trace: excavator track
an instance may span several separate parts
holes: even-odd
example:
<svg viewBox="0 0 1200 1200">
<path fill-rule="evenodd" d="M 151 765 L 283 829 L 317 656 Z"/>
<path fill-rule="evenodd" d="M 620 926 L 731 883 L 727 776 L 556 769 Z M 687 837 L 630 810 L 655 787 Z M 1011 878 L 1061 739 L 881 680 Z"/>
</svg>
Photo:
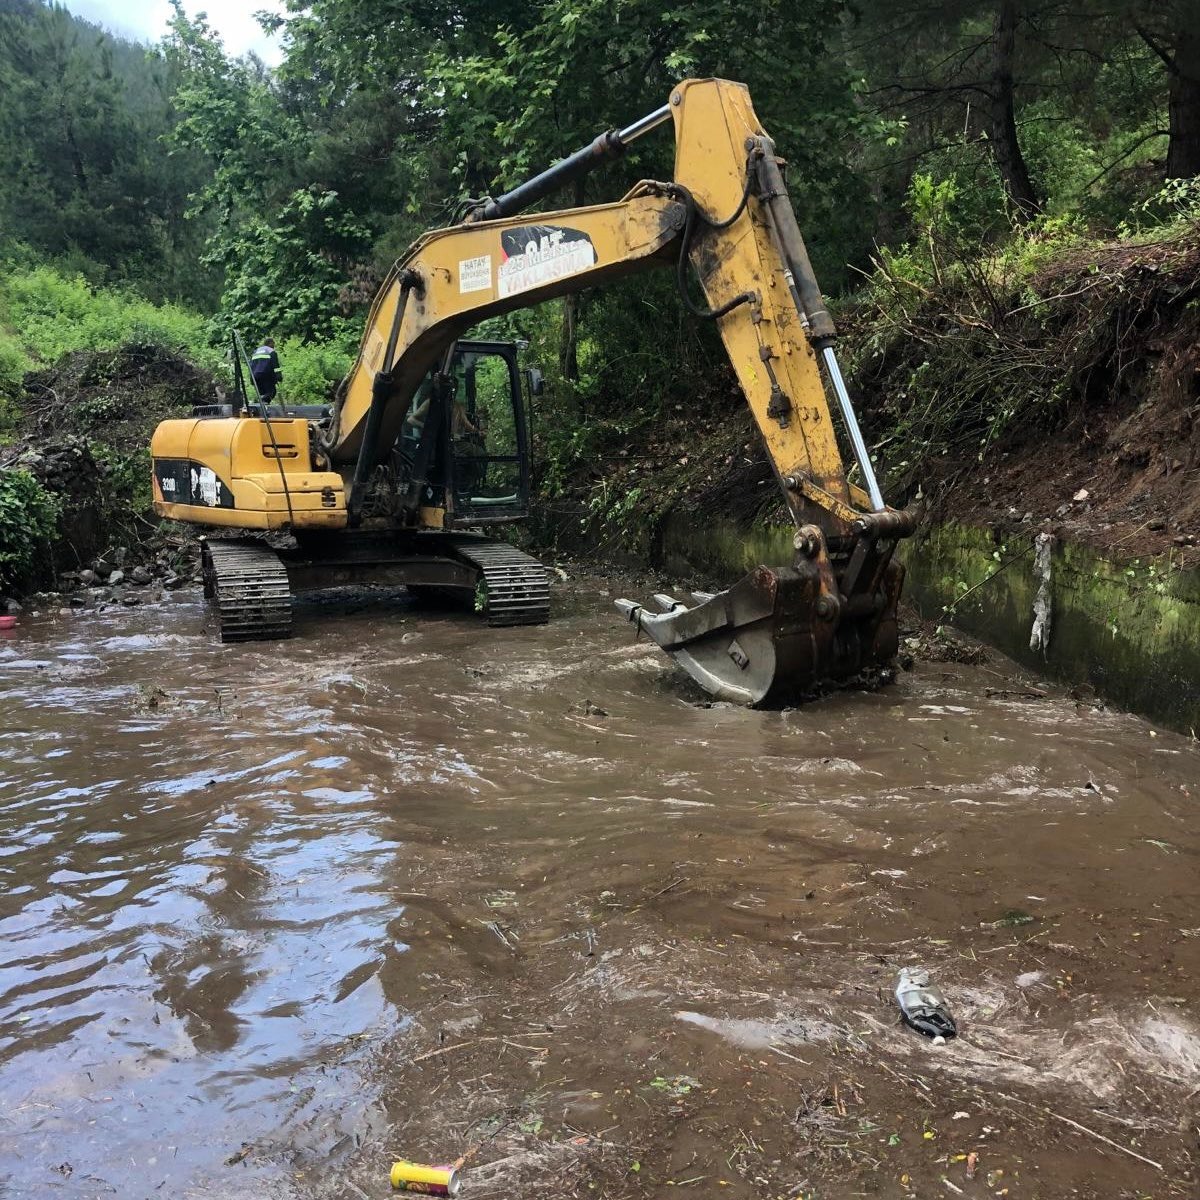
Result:
<svg viewBox="0 0 1200 1200">
<path fill-rule="evenodd" d="M 221 641 L 226 643 L 287 638 L 291 636 L 291 592 L 286 568 L 276 553 L 262 542 L 247 540 L 220 539 L 203 541 L 202 562 L 205 594 L 215 605 L 219 619 Z"/>
<path fill-rule="evenodd" d="M 481 571 L 486 592 L 485 614 L 490 626 L 536 625 L 548 623 L 549 617 L 549 576 L 547 570 L 538 560 L 507 544 L 492 542 L 467 543 L 456 545 L 456 553 Z"/>
</svg>

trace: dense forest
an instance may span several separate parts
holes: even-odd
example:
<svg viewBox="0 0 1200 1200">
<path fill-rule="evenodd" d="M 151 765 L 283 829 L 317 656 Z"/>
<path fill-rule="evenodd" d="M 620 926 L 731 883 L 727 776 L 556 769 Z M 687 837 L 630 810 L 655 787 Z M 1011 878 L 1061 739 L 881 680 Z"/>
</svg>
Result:
<svg viewBox="0 0 1200 1200">
<path fill-rule="evenodd" d="M 158 46 L 132 44 L 41 0 L 0 0 L 0 404 L 9 431 L 19 421 L 24 375 L 71 351 L 158 340 L 217 370 L 229 327 L 280 338 L 293 396 L 325 395 L 347 363 L 366 306 L 387 267 L 422 230 L 451 222 L 465 199 L 499 192 L 593 138 L 660 105 L 678 78 L 712 74 L 745 81 L 788 166 L 791 190 L 822 283 L 841 311 L 875 442 L 895 474 L 942 438 L 992 439 L 1032 400 L 1062 398 L 1063 353 L 1078 353 L 1097 311 L 1061 307 L 1068 283 L 1041 288 L 1063 261 L 1103 277 L 1087 303 L 1127 295 L 1125 276 L 1102 267 L 1093 247 L 1188 243 L 1200 206 L 1200 0 L 816 0 L 808 5 L 712 0 L 673 7 L 643 0 L 288 0 L 286 16 L 267 18 L 286 50 L 279 68 L 229 54 L 205 17 L 189 18 L 177 2 L 169 33 Z M 734 403 L 715 337 L 682 314 L 669 279 L 643 279 L 504 319 L 503 331 L 529 340 L 563 419 L 547 426 L 545 489 L 564 487 L 575 460 L 651 432 L 658 414 Z M 609 172 L 592 175 L 563 204 L 620 196 L 637 177 L 670 177 L 671 139 L 649 137 Z M 1045 358 L 1029 360 L 1029 312 L 1046 318 L 1033 340 Z M 1013 313 L 1023 313 L 1020 347 L 1013 340 Z"/>
</svg>

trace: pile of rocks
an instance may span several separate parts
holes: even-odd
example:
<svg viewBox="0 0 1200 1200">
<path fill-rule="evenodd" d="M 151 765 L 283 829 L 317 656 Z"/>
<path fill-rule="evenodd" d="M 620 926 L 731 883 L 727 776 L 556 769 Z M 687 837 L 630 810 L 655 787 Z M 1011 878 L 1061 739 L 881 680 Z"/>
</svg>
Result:
<svg viewBox="0 0 1200 1200">
<path fill-rule="evenodd" d="M 80 569 L 62 572 L 57 576 L 57 592 L 39 592 L 27 598 L 23 605 L 12 599 L 0 607 L 0 611 L 15 613 L 28 609 L 35 612 L 57 608 L 102 608 L 116 604 L 133 607 L 148 601 L 160 601 L 170 593 L 198 583 L 200 549 L 197 541 L 174 541 L 156 537 L 132 550 L 126 547 L 112 548 Z"/>
</svg>

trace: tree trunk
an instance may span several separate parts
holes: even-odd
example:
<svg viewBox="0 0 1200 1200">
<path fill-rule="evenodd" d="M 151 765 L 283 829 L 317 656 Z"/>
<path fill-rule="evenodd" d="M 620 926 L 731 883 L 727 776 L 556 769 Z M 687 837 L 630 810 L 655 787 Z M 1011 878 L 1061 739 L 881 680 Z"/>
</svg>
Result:
<svg viewBox="0 0 1200 1200">
<path fill-rule="evenodd" d="M 580 297 L 578 293 L 570 293 L 563 297 L 559 352 L 559 369 L 562 379 L 574 383 L 578 381 L 579 375 L 577 347 L 577 332 Z"/>
<path fill-rule="evenodd" d="M 576 383 L 579 377 L 578 354 L 578 340 L 577 336 L 581 296 L 577 293 L 569 293 L 562 298 L 562 322 L 560 332 L 559 357 L 559 372 L 562 379 L 572 384 Z M 580 179 L 575 182 L 573 197 L 575 207 L 581 207 L 585 201 L 584 180 Z"/>
<path fill-rule="evenodd" d="M 1175 49 L 1169 69 L 1168 92 L 1169 138 L 1166 169 L 1166 178 L 1189 178 L 1200 175 L 1200 28 L 1185 21 L 1179 29 Z"/>
<path fill-rule="evenodd" d="M 1018 141 L 1015 114 L 1013 64 L 1018 13 L 1018 0 L 999 0 L 993 36 L 993 75 L 991 83 L 990 146 L 1004 186 L 1019 220 L 1028 221 L 1040 211 L 1041 204 L 1034 187 Z"/>
</svg>

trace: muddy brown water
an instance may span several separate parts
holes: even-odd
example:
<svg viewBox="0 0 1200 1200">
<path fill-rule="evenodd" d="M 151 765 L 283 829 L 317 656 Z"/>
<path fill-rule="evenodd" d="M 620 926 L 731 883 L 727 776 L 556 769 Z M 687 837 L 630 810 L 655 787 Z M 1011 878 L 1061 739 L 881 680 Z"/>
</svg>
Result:
<svg viewBox="0 0 1200 1200">
<path fill-rule="evenodd" d="M 468 1154 L 463 1196 L 1154 1196 L 1194 1195 L 1200 1065 L 1197 745 L 1132 717 L 1034 693 L 1009 664 L 922 663 L 890 688 L 772 714 L 706 705 L 609 611 L 611 584 L 587 577 L 560 588 L 549 628 L 488 632 L 468 617 L 416 611 L 395 595 L 356 594 L 301 606 L 295 641 L 247 648 L 214 645 L 198 596 L 129 609 L 28 617 L 0 647 L 0 1196 L 382 1197 L 393 1156 L 440 1162 Z M 962 1025 L 959 1039 L 938 1048 L 898 1025 L 889 994 L 901 965 L 929 966 Z"/>
</svg>

